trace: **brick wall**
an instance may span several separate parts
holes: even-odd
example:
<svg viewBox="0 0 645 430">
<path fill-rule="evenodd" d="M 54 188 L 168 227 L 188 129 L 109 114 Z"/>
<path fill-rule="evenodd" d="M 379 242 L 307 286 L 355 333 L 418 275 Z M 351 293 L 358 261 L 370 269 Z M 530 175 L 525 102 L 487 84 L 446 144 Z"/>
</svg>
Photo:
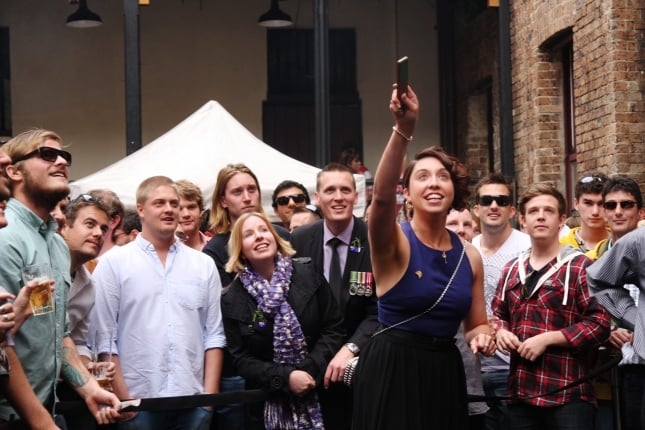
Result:
<svg viewBox="0 0 645 430">
<path fill-rule="evenodd" d="M 510 1 L 511 20 L 514 109 L 514 135 L 516 148 L 526 148 L 526 157 L 516 153 L 516 166 L 520 188 L 533 181 L 554 180 L 563 188 L 562 103 L 559 96 L 562 83 L 558 81 L 560 64 L 551 52 L 540 51 L 539 47 L 559 32 L 571 27 L 573 36 L 573 56 L 575 137 L 577 148 L 578 176 L 592 170 L 600 170 L 609 174 L 624 173 L 632 175 L 641 185 L 645 184 L 643 129 L 645 122 L 643 99 L 643 1 L 569 0 Z"/>
<path fill-rule="evenodd" d="M 557 51 L 548 49 L 548 42 L 567 30 L 571 31 L 573 43 L 574 119 L 578 177 L 591 170 L 600 170 L 608 174 L 621 173 L 629 174 L 645 189 L 645 104 L 643 100 L 645 85 L 645 3 L 641 0 L 510 0 L 513 117 L 516 177 L 520 193 L 531 182 L 552 181 L 565 190 L 563 112 L 562 103 L 561 60 Z M 457 20 L 457 49 L 459 138 L 465 142 L 468 149 L 464 154 L 474 176 L 487 171 L 486 154 L 479 133 L 472 131 L 480 126 L 468 121 L 479 104 L 472 102 L 474 86 L 488 75 L 492 78 L 495 152 L 495 169 L 499 169 L 497 38 L 497 9 L 490 9 L 469 22 Z"/>
</svg>

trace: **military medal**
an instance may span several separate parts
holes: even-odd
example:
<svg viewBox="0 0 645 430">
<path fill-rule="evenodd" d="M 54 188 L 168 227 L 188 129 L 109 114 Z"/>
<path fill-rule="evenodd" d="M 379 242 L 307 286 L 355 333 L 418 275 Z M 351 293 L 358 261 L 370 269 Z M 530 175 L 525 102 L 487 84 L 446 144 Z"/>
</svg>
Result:
<svg viewBox="0 0 645 430">
<path fill-rule="evenodd" d="M 359 272 L 354 271 L 350 271 L 350 276 L 349 283 L 350 281 L 349 288 L 349 294 L 353 296 L 357 294 L 358 282 L 358 278 Z"/>
</svg>

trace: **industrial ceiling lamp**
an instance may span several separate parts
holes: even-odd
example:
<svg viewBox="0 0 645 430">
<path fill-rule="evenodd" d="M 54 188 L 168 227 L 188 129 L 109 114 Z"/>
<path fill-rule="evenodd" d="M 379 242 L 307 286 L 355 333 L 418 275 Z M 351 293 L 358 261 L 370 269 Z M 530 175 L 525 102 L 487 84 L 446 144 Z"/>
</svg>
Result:
<svg viewBox="0 0 645 430">
<path fill-rule="evenodd" d="M 99 26 L 103 24 L 102 20 L 99 15 L 96 14 L 88 9 L 86 0 L 79 0 L 79 6 L 76 12 L 68 16 L 66 24 L 68 26 L 78 28 L 86 28 Z"/>
<path fill-rule="evenodd" d="M 260 16 L 258 20 L 258 24 L 265 27 L 272 28 L 285 27 L 293 25 L 293 22 L 290 16 L 279 8 L 278 3 L 279 0 L 271 0 L 271 6 L 268 12 Z"/>
</svg>

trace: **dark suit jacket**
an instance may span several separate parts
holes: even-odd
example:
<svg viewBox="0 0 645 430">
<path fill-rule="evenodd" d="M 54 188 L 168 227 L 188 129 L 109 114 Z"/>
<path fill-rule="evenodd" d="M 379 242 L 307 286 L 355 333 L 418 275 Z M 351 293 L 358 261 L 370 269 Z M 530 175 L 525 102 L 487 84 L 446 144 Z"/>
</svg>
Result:
<svg viewBox="0 0 645 430">
<path fill-rule="evenodd" d="M 355 217 L 351 239 L 358 238 L 361 243 L 361 252 L 357 253 L 348 251 L 347 259 L 343 275 L 342 285 L 331 285 L 340 301 L 340 305 L 344 318 L 344 324 L 347 335 L 345 342 L 355 343 L 361 350 L 366 346 L 371 336 L 377 329 L 378 325 L 376 292 L 374 284 L 374 293 L 370 297 L 360 296 L 350 296 L 349 291 L 349 271 L 372 272 L 369 247 L 367 237 L 367 225 L 361 220 Z M 317 272 L 324 276 L 323 225 L 324 219 L 311 224 L 298 227 L 291 235 L 291 243 L 296 250 L 298 257 L 310 257 Z"/>
</svg>

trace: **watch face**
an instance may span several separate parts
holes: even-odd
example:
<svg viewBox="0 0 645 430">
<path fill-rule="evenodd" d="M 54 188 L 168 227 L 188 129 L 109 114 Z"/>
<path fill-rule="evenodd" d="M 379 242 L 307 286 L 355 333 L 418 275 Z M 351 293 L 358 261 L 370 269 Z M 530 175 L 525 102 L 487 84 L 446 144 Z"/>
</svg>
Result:
<svg viewBox="0 0 645 430">
<path fill-rule="evenodd" d="M 359 351 L 359 349 L 357 345 L 353 343 L 347 343 L 346 346 L 353 354 L 357 354 Z"/>
</svg>

